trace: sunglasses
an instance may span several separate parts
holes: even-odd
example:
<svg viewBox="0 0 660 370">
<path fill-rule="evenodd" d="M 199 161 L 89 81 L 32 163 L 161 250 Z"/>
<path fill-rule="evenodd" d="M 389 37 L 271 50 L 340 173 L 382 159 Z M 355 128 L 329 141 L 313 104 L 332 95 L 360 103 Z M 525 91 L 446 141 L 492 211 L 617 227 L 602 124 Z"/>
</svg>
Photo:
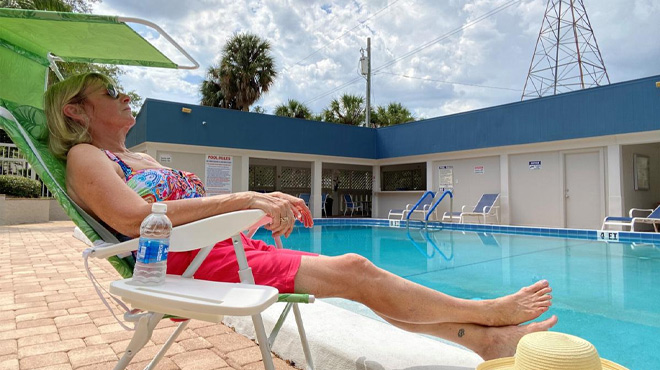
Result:
<svg viewBox="0 0 660 370">
<path fill-rule="evenodd" d="M 116 87 L 112 84 L 107 84 L 106 88 L 108 95 L 114 99 L 118 99 L 119 97 L 119 92 Z"/>
<path fill-rule="evenodd" d="M 120 94 L 118 90 L 113 84 L 109 83 L 104 87 L 107 94 L 107 95 L 114 99 L 118 99 Z M 78 96 L 73 98 L 70 102 L 71 103 L 80 103 L 86 99 L 86 95 L 82 94 L 82 92 L 81 91 L 81 95 Z"/>
</svg>

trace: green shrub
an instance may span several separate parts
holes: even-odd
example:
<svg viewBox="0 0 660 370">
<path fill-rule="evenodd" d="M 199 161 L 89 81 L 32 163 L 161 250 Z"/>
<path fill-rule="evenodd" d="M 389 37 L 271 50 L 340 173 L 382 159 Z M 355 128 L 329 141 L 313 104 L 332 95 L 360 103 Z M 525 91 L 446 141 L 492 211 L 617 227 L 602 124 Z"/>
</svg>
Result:
<svg viewBox="0 0 660 370">
<path fill-rule="evenodd" d="M 0 175 L 0 194 L 4 194 L 12 196 L 30 198 L 38 198 L 41 193 L 41 184 L 39 181 L 24 177 L 8 175 Z"/>
</svg>

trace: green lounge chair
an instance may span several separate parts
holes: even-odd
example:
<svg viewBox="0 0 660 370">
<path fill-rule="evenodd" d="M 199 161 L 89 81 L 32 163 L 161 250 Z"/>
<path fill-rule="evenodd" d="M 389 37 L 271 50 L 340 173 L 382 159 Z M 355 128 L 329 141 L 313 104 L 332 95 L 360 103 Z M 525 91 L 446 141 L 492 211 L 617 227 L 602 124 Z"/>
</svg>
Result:
<svg viewBox="0 0 660 370">
<path fill-rule="evenodd" d="M 146 369 L 153 369 L 191 318 L 219 323 L 223 315 L 243 315 L 252 317 L 266 370 L 274 369 L 270 349 L 275 338 L 290 309 L 294 310 L 308 369 L 313 369 L 313 364 L 297 303 L 313 301 L 314 297 L 305 295 L 279 295 L 275 288 L 255 285 L 244 255 L 238 232 L 267 222 L 262 212 L 257 210 L 241 211 L 213 217 L 174 228 L 171 237 L 171 251 L 201 249 L 197 256 L 182 277 L 168 276 L 164 286 L 146 288 L 129 285 L 134 263 L 131 251 L 137 248 L 137 239 L 120 243 L 116 237 L 71 201 L 65 190 L 66 163 L 52 155 L 47 148 L 48 131 L 41 101 L 47 69 L 53 60 L 99 62 L 119 64 L 148 65 L 177 68 L 175 64 L 161 54 L 118 18 L 81 14 L 0 9 L 0 20 L 4 26 L 0 30 L 0 80 L 0 124 L 69 216 L 94 246 L 83 253 L 85 257 L 107 258 L 124 279 L 111 283 L 110 291 L 119 295 L 135 308 L 148 312 L 135 312 L 126 308 L 125 320 L 135 322 L 135 334 L 115 369 L 124 369 L 137 352 L 147 343 L 156 324 L 164 317 L 180 317 L 184 318 Z M 232 236 L 239 263 L 242 284 L 231 284 L 189 279 L 215 242 Z M 269 338 L 266 334 L 260 313 L 277 301 L 286 302 L 286 307 Z M 129 38 L 121 45 L 115 45 L 117 34 L 124 34 Z M 85 34 L 84 40 L 67 37 L 77 31 Z M 70 22 L 64 33 L 59 27 L 63 22 Z M 122 54 L 113 59 L 112 52 Z M 128 57 L 131 51 L 139 57 Z"/>
</svg>

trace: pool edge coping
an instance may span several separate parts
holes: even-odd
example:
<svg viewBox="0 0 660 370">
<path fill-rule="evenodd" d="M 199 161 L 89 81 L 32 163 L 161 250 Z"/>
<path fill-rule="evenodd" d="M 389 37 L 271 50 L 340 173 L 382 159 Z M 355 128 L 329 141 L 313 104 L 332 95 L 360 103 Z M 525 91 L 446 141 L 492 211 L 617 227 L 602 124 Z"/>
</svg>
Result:
<svg viewBox="0 0 660 370">
<path fill-rule="evenodd" d="M 598 233 L 602 230 L 586 229 L 554 228 L 545 227 L 527 226 L 493 225 L 489 224 L 469 224 L 449 223 L 438 221 L 431 221 L 426 224 L 422 221 L 418 220 L 409 220 L 409 227 L 420 228 L 428 227 L 431 230 L 451 230 L 500 234 L 523 235 L 551 237 L 559 237 L 571 239 L 577 239 L 598 241 Z M 315 225 L 324 226 L 342 226 L 346 225 L 357 226 L 376 226 L 381 227 L 404 228 L 408 227 L 406 221 L 398 220 L 366 218 L 318 218 L 314 220 Z M 622 231 L 610 230 L 618 234 L 618 241 L 608 241 L 616 243 L 647 243 L 660 245 L 660 233 L 653 233 Z"/>
</svg>

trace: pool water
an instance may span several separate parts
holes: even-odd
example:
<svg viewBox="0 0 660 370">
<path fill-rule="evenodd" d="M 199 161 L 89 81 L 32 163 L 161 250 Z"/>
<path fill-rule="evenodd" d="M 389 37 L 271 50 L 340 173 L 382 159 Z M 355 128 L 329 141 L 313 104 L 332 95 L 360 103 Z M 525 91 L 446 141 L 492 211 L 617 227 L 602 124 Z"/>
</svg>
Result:
<svg viewBox="0 0 660 370">
<path fill-rule="evenodd" d="M 553 289 L 553 307 L 538 319 L 544 319 L 555 313 L 560 319 L 554 330 L 583 337 L 595 345 L 601 356 L 633 369 L 660 368 L 660 255 L 660 247 L 649 244 L 606 243 L 586 240 L 516 235 L 490 234 L 456 231 L 428 231 L 414 229 L 360 226 L 315 226 L 311 229 L 296 228 L 290 237 L 284 241 L 284 247 L 332 256 L 352 252 L 364 256 L 380 267 L 415 282 L 457 297 L 472 299 L 487 299 L 509 294 L 540 279 L 548 279 Z M 261 230 L 256 237 L 272 243 L 268 232 Z"/>
</svg>

